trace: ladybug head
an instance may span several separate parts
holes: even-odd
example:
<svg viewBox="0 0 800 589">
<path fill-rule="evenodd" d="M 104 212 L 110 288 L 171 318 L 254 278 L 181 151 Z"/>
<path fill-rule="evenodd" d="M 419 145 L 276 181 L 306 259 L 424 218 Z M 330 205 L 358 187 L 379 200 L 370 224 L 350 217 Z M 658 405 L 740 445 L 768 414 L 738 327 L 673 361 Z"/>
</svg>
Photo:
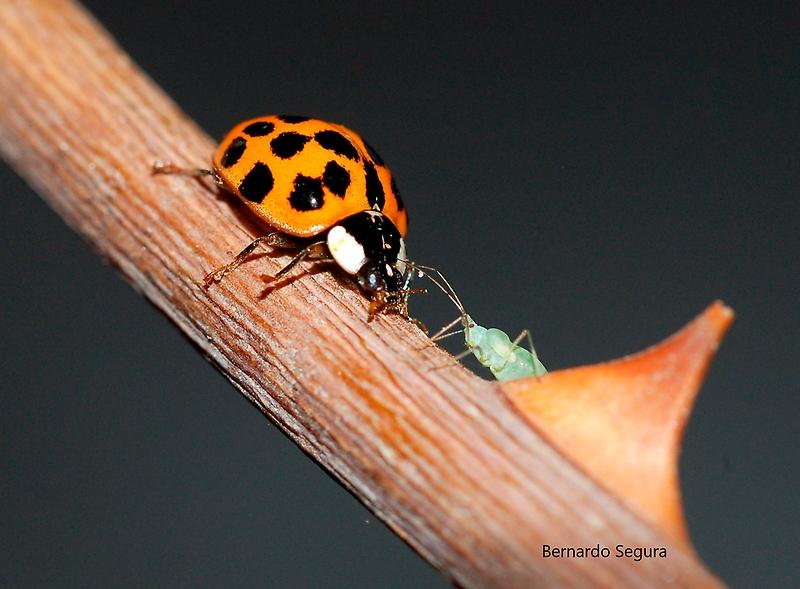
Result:
<svg viewBox="0 0 800 589">
<path fill-rule="evenodd" d="M 356 275 L 357 282 L 364 292 L 372 299 L 377 293 L 384 292 L 390 293 L 399 291 L 403 288 L 404 277 L 397 265 L 393 265 L 387 262 L 369 260 L 362 267 Z"/>
<path fill-rule="evenodd" d="M 327 243 L 330 254 L 339 266 L 348 273 L 355 276 L 360 287 L 371 298 L 379 292 L 397 292 L 403 289 L 406 270 L 404 241 L 393 223 L 383 213 L 367 210 L 347 217 L 331 228 L 327 236 Z"/>
</svg>

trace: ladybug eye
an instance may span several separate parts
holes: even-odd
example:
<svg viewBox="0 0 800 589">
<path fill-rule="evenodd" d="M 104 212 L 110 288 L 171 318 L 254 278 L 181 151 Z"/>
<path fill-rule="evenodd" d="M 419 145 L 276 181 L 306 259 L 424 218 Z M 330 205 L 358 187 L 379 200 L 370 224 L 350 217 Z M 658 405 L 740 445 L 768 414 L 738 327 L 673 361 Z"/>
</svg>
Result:
<svg viewBox="0 0 800 589">
<path fill-rule="evenodd" d="M 363 290 L 368 293 L 374 293 L 385 289 L 385 283 L 377 265 L 375 264 L 367 264 L 362 269 L 357 276 L 358 283 Z"/>
</svg>

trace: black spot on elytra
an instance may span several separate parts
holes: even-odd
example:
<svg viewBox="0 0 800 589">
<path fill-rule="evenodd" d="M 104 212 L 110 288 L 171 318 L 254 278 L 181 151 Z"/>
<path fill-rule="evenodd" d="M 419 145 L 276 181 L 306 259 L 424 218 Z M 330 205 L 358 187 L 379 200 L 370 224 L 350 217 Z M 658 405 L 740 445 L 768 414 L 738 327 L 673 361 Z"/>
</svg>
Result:
<svg viewBox="0 0 800 589">
<path fill-rule="evenodd" d="M 231 142 L 223 155 L 221 162 L 222 166 L 226 168 L 230 167 L 237 163 L 244 152 L 246 148 L 246 140 L 242 137 L 237 137 L 231 141 Z"/>
<path fill-rule="evenodd" d="M 274 182 L 272 173 L 268 166 L 261 162 L 257 162 L 244 178 L 239 186 L 239 191 L 242 196 L 251 201 L 257 203 L 262 202 L 269 192 L 272 190 Z"/>
<path fill-rule="evenodd" d="M 296 132 L 284 132 L 271 140 L 270 145 L 273 153 L 277 156 L 283 159 L 288 159 L 300 152 L 311 138 Z"/>
<path fill-rule="evenodd" d="M 382 166 L 384 165 L 384 161 L 375 149 L 368 143 L 364 141 L 365 145 L 370 156 L 375 163 Z"/>
<path fill-rule="evenodd" d="M 355 147 L 348 139 L 338 132 L 331 130 L 317 132 L 314 136 L 315 140 L 324 148 L 354 161 L 359 161 L 360 157 L 358 152 Z"/>
<path fill-rule="evenodd" d="M 316 210 L 322 208 L 324 204 L 324 197 L 322 185 L 322 181 L 317 178 L 313 178 L 298 174 L 294 181 L 294 188 L 289 197 L 289 201 L 292 208 L 298 211 L 307 211 Z"/>
<path fill-rule="evenodd" d="M 260 136 L 264 136 L 270 134 L 274 129 L 274 125 L 272 122 L 264 121 L 260 121 L 252 123 L 243 129 L 243 132 L 252 137 Z"/>
<path fill-rule="evenodd" d="M 329 161 L 326 165 L 323 176 L 324 185 L 335 195 L 343 198 L 351 180 L 350 175 L 346 169 L 334 161 Z"/>
<path fill-rule="evenodd" d="M 366 182 L 366 195 L 370 208 L 374 209 L 383 210 L 385 203 L 385 196 L 382 183 L 381 183 L 373 164 L 369 162 L 365 162 Z"/>
<path fill-rule="evenodd" d="M 396 198 L 398 211 L 404 211 L 405 207 L 395 180 L 396 179 L 392 178 L 391 183 L 391 188 L 392 192 Z"/>
<path fill-rule="evenodd" d="M 300 123 L 311 119 L 308 117 L 293 115 L 279 115 L 277 118 L 284 122 L 292 124 L 296 123 Z"/>
</svg>

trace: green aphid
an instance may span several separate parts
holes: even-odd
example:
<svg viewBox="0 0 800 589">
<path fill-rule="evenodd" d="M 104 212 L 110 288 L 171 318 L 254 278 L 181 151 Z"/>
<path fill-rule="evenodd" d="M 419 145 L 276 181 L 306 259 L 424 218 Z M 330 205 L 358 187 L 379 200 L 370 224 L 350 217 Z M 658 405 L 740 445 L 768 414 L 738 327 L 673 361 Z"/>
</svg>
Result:
<svg viewBox="0 0 800 589">
<path fill-rule="evenodd" d="M 496 328 L 486 328 L 474 322 L 467 312 L 450 284 L 439 271 L 433 268 L 414 264 L 420 276 L 427 276 L 451 301 L 459 311 L 459 317 L 431 337 L 434 342 L 459 333 L 463 333 L 467 351 L 457 356 L 458 360 L 471 352 L 480 364 L 490 369 L 497 380 L 504 381 L 533 376 L 538 377 L 548 372 L 538 358 L 528 330 L 524 330 L 513 342 L 506 333 Z M 529 348 L 527 349 L 518 344 L 526 337 Z M 455 330 L 460 324 L 461 328 Z"/>
<path fill-rule="evenodd" d="M 495 328 L 486 328 L 475 323 L 468 314 L 464 314 L 463 319 L 465 344 L 470 352 L 475 356 L 479 363 L 488 368 L 497 380 L 504 381 L 533 376 L 542 376 L 548 372 L 539 359 L 533 347 L 528 330 L 523 331 L 513 342 L 503 330 Z M 519 346 L 518 342 L 527 337 L 530 349 Z"/>
</svg>

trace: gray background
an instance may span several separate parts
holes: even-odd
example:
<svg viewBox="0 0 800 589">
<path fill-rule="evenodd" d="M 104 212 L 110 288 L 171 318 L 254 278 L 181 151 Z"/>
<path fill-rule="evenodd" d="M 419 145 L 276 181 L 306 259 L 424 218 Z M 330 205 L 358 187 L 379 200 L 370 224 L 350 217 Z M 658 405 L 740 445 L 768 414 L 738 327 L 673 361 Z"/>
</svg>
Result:
<svg viewBox="0 0 800 589">
<path fill-rule="evenodd" d="M 712 569 L 736 587 L 787 587 L 799 578 L 797 421 L 798 413 L 798 191 L 800 79 L 796 13 L 764 8 L 745 12 L 715 5 L 686 12 L 568 6 L 544 10 L 515 6 L 440 8 L 422 4 L 210 2 L 130 3 L 93 0 L 87 3 L 143 68 L 214 137 L 239 120 L 268 112 L 305 114 L 348 124 L 363 133 L 391 165 L 411 212 L 410 253 L 448 273 L 475 317 L 513 333 L 530 326 L 542 356 L 551 369 L 594 362 L 642 349 L 679 328 L 715 298 L 723 298 L 739 315 L 709 374 L 686 434 L 681 466 L 686 511 L 696 548 Z M 148 586 L 443 587 L 438 575 L 295 447 L 222 379 L 163 317 L 138 296 L 74 234 L 6 166 L 0 166 L 3 189 L 2 309 L 3 394 L 0 398 L 0 587 Z M 453 315 L 430 296 L 416 303 L 416 314 L 434 327 Z"/>
</svg>

